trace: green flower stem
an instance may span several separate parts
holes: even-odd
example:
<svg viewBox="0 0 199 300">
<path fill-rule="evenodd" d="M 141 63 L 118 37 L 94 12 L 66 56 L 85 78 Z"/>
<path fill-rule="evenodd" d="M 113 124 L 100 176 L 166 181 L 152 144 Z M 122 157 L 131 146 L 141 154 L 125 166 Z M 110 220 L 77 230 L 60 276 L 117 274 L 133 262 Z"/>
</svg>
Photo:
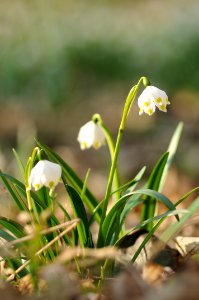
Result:
<svg viewBox="0 0 199 300">
<path fill-rule="evenodd" d="M 106 213 L 110 196 L 112 187 L 113 180 L 117 164 L 117 161 L 121 143 L 123 133 L 128 115 L 130 111 L 131 106 L 134 101 L 141 83 L 143 82 L 144 85 L 148 85 L 148 79 L 145 77 L 141 77 L 137 84 L 133 86 L 128 95 L 126 99 L 126 100 L 122 116 L 122 118 L 119 129 L 116 143 L 115 148 L 114 155 L 109 175 L 107 187 L 103 205 L 102 212 L 100 228 L 98 239 L 98 247 L 104 246 L 103 245 L 103 238 L 101 230 L 102 226 L 103 223 L 106 216 Z"/>
<path fill-rule="evenodd" d="M 27 197 L 28 207 L 33 223 L 35 223 L 36 220 L 38 224 L 39 222 L 39 217 L 35 205 L 32 200 L 31 195 L 31 187 L 29 184 L 29 179 L 30 173 L 32 169 L 34 162 L 36 156 L 37 156 L 39 149 L 40 148 L 36 147 L 33 150 L 32 155 L 30 156 L 26 165 L 25 172 L 25 179 L 26 193 Z"/>
<path fill-rule="evenodd" d="M 30 190 L 31 192 L 31 187 L 29 185 L 29 178 L 31 170 L 32 169 L 35 157 L 36 156 L 39 149 L 38 147 L 35 147 L 33 151 L 31 156 L 30 156 L 26 165 L 25 172 L 25 181 L 26 191 L 28 206 L 29 211 L 32 212 L 33 210 L 33 206 L 31 196 Z"/>
<path fill-rule="evenodd" d="M 108 146 L 111 158 L 111 162 L 113 163 L 114 158 L 114 154 L 115 150 L 114 143 L 112 136 L 109 130 L 105 125 L 102 120 L 100 115 L 98 114 L 94 114 L 92 118 L 92 120 L 100 126 L 104 133 Z M 116 202 L 119 198 L 120 196 L 119 188 L 120 186 L 120 182 L 119 175 L 117 165 L 116 164 L 115 172 L 114 176 L 113 181 L 114 190 L 118 190 L 119 191 L 115 193 L 115 198 Z"/>
</svg>

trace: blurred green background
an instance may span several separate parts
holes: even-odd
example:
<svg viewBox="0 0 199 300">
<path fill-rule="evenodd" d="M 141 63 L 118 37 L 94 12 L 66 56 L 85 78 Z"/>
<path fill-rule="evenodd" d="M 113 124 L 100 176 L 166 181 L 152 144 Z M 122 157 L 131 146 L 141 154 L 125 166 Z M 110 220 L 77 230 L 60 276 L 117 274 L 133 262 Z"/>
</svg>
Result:
<svg viewBox="0 0 199 300">
<path fill-rule="evenodd" d="M 17 148 L 23 160 L 26 160 L 34 144 L 34 136 L 38 136 L 42 141 L 55 148 L 80 175 L 84 176 L 89 166 L 93 167 L 90 183 L 101 197 L 104 190 L 109 163 L 108 153 L 106 147 L 95 153 L 93 149 L 82 153 L 76 140 L 79 128 L 97 112 L 101 114 L 104 121 L 110 128 L 115 137 L 119 123 L 125 98 L 132 85 L 143 75 L 148 76 L 152 84 L 166 91 L 171 102 L 168 114 L 158 113 L 151 117 L 145 116 L 138 117 L 138 105 L 134 105 L 128 121 L 126 132 L 122 146 L 119 164 L 123 178 L 128 179 L 144 165 L 151 167 L 166 149 L 174 129 L 181 120 L 185 123 L 185 128 L 171 178 L 170 185 L 181 182 L 182 186 L 176 188 L 175 193 L 186 191 L 190 181 L 197 181 L 199 170 L 198 152 L 199 148 L 199 34 L 199 0 L 183 1 L 172 0 L 162 1 L 155 0 L 137 1 L 105 1 L 33 0 L 0 0 L 0 7 L 0 168 L 13 172 L 13 162 L 12 147 Z M 183 184 L 184 176 L 188 179 Z"/>
</svg>

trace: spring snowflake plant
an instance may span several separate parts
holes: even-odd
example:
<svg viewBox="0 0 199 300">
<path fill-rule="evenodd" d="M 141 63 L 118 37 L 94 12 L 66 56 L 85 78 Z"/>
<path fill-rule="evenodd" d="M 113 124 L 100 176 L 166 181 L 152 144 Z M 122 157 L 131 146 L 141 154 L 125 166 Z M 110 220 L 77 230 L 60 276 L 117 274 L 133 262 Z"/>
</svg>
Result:
<svg viewBox="0 0 199 300">
<path fill-rule="evenodd" d="M 123 242 L 138 229 L 144 228 L 148 233 L 145 239 L 131 259 L 133 263 L 142 249 L 153 234 L 164 220 L 171 215 L 176 216 L 175 230 L 168 231 L 164 237 L 165 241 L 172 237 L 189 216 L 199 207 L 199 197 L 194 201 L 187 211 L 178 210 L 177 206 L 191 194 L 193 190 L 174 203 L 164 195 L 161 192 L 177 147 L 182 130 L 182 122 L 177 126 L 167 151 L 163 154 L 154 167 L 148 179 L 138 190 L 136 186 L 140 182 L 145 171 L 145 167 L 141 168 L 137 175 L 126 183 L 121 184 L 117 162 L 126 121 L 132 105 L 136 99 L 139 90 L 143 83 L 144 89 L 138 99 L 140 114 L 146 113 L 150 116 L 158 109 L 165 113 L 169 103 L 166 93 L 158 88 L 149 85 L 147 77 L 141 77 L 137 84 L 132 87 L 126 99 L 116 141 L 114 141 L 110 132 L 98 114 L 94 115 L 91 120 L 80 129 L 77 139 L 82 150 L 92 147 L 97 149 L 106 144 L 110 152 L 111 161 L 106 191 L 103 199 L 97 199 L 87 186 L 88 173 L 84 182 L 79 177 L 67 163 L 53 150 L 39 141 L 38 142 L 24 168 L 15 150 L 14 152 L 23 175 L 23 182 L 1 171 L 0 177 L 5 187 L 21 213 L 20 221 L 12 220 L 0 216 L 0 236 L 4 242 L 4 246 L 0 248 L 2 260 L 13 270 L 9 276 L 5 274 L 7 281 L 17 280 L 27 274 L 31 274 L 36 288 L 38 279 L 37 272 L 39 267 L 53 261 L 59 260 L 67 264 L 74 264 L 78 272 L 83 276 L 85 267 L 80 263 L 81 256 L 91 255 L 92 249 L 97 248 L 112 247 L 116 249 L 121 247 Z M 140 223 L 126 231 L 125 221 L 130 211 L 141 204 Z M 101 261 L 99 280 L 103 280 L 110 269 L 108 250 L 100 254 Z M 59 196 L 55 192 L 57 184 L 63 185 L 65 190 L 65 205 L 59 201 Z M 163 203 L 165 207 L 165 213 L 157 215 L 157 202 Z M 93 224 L 98 228 L 97 239 L 93 237 L 92 229 Z M 107 209 L 111 199 L 112 206 L 109 211 Z M 63 215 L 64 223 L 60 217 L 60 210 Z M 59 218 L 56 212 L 59 207 Z M 114 273 L 114 263 L 111 267 Z"/>
</svg>

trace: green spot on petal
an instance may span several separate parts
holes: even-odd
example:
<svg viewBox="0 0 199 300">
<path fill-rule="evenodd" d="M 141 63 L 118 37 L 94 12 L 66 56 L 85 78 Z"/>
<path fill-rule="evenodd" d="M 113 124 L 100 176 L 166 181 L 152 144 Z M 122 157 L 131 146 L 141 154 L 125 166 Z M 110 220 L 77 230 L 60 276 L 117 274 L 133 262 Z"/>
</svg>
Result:
<svg viewBox="0 0 199 300">
<path fill-rule="evenodd" d="M 97 149 L 100 147 L 100 143 L 98 142 L 97 142 L 93 144 L 93 146 L 96 150 Z"/>
<path fill-rule="evenodd" d="M 38 190 L 40 188 L 40 184 L 36 183 L 34 186 L 35 190 Z"/>
<path fill-rule="evenodd" d="M 49 185 L 50 189 L 54 188 L 55 187 L 55 183 L 52 181 L 48 183 L 50 184 Z"/>
<path fill-rule="evenodd" d="M 87 147 L 87 142 L 81 142 L 81 149 L 86 149 Z"/>
<path fill-rule="evenodd" d="M 148 115 L 151 115 L 153 113 L 152 109 L 148 109 L 147 112 Z"/>
<path fill-rule="evenodd" d="M 160 104 L 161 102 L 162 104 L 162 99 L 160 97 L 156 99 L 156 103 Z"/>
<path fill-rule="evenodd" d="M 161 110 L 166 111 L 166 107 L 163 103 L 160 107 Z"/>
</svg>

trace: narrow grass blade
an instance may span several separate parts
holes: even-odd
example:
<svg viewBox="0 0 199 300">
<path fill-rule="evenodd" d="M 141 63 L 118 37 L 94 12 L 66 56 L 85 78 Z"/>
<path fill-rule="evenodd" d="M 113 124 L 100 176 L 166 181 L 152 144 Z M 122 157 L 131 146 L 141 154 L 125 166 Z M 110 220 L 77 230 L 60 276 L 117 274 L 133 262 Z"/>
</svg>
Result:
<svg viewBox="0 0 199 300">
<path fill-rule="evenodd" d="M 136 178 L 134 178 L 120 187 L 120 188 L 114 191 L 113 191 L 111 195 L 112 195 L 117 192 L 120 192 L 121 194 L 125 192 L 126 193 L 127 193 L 134 190 L 137 184 L 138 184 L 142 177 L 146 169 L 146 167 L 144 166 L 135 177 Z"/>
<path fill-rule="evenodd" d="M 118 216 L 120 217 L 124 208 L 124 206 L 129 197 L 136 194 L 140 195 L 144 195 L 152 197 L 157 200 L 161 202 L 171 211 L 176 210 L 175 206 L 173 204 L 167 197 L 160 193 L 153 190 L 147 189 L 139 189 L 141 190 L 137 190 L 125 195 L 119 199 L 115 205 L 112 208 L 107 215 L 102 226 L 102 234 L 105 241 L 105 245 L 109 245 L 111 237 L 110 236 L 110 231 L 113 235 L 116 231 L 117 233 L 121 230 L 123 223 L 121 222 L 116 222 L 117 219 L 118 221 Z M 135 205 L 141 202 L 139 198 L 135 198 Z M 146 222 L 145 225 L 147 225 L 151 223 L 152 222 Z M 179 219 L 178 215 L 177 214 L 176 217 L 178 221 Z M 115 236 L 115 239 L 117 239 L 117 236 Z M 146 220 L 151 219 L 150 217 Z"/>
<path fill-rule="evenodd" d="M 169 153 L 167 152 L 162 155 L 162 156 L 155 166 L 150 176 L 146 186 L 147 186 L 147 189 L 150 189 L 158 192 L 160 184 L 163 172 L 168 159 Z M 142 209 L 142 213 L 141 220 L 144 221 L 148 219 L 153 217 L 155 213 L 156 204 L 156 200 L 153 197 L 149 196 L 145 198 L 144 204 Z M 146 227 L 147 231 L 151 229 L 153 225 L 151 224 L 150 224 Z"/>
<path fill-rule="evenodd" d="M 14 236 L 5 231 L 6 230 L 0 229 L 0 237 L 7 241 L 7 242 L 11 242 L 11 241 L 15 240 Z"/>
<path fill-rule="evenodd" d="M 181 229 L 183 225 L 187 220 L 199 207 L 199 197 L 197 198 L 196 198 L 194 202 L 189 206 L 187 210 L 188 212 L 182 217 L 181 217 L 180 221 L 170 225 L 162 234 L 159 238 L 166 243 L 172 238 L 173 238 L 176 233 Z M 162 224 L 166 217 L 162 217 L 153 227 L 147 235 L 146 237 L 136 252 L 133 258 L 132 257 L 132 261 L 135 261 L 139 255 L 143 248 L 150 239 L 155 232 L 161 224 Z M 175 207 L 179 204 L 181 199 L 186 199 L 191 193 L 193 190 L 192 191 L 183 196 L 182 198 L 176 202 Z"/>
<path fill-rule="evenodd" d="M 25 172 L 25 168 L 16 150 L 13 148 L 12 150 L 17 162 L 21 175 L 24 180 Z"/>
<path fill-rule="evenodd" d="M 5 228 L 17 238 L 20 238 L 24 236 L 25 234 L 23 230 L 23 227 L 21 225 L 14 221 L 10 219 L 8 219 L 4 217 L 0 217 L 0 225 L 4 228 Z"/>
<path fill-rule="evenodd" d="M 164 213 L 147 220 L 140 223 L 135 226 L 129 230 L 119 239 L 118 240 L 115 244 L 115 246 L 119 245 L 124 238 L 131 234 L 139 229 L 140 229 L 146 225 L 155 221 L 164 220 L 168 217 L 180 214 L 187 214 L 188 212 L 188 210 L 182 209 L 183 210 L 178 210 L 168 211 Z"/>
<path fill-rule="evenodd" d="M 188 209 L 188 213 L 181 218 L 180 221 L 173 224 L 170 224 L 165 231 L 161 234 L 160 239 L 164 241 L 165 242 L 167 242 L 176 235 L 185 223 L 199 208 L 199 197 L 197 197 L 194 201 L 187 209 Z"/>
<path fill-rule="evenodd" d="M 79 195 L 75 190 L 74 188 L 66 184 L 65 183 L 65 187 L 67 191 L 71 201 L 71 205 L 73 210 L 73 213 L 75 218 L 78 218 L 82 221 L 77 226 L 78 233 L 81 246 L 86 247 L 93 247 L 93 243 L 91 234 L 89 229 L 89 225 L 85 208 L 83 203 Z"/>
<path fill-rule="evenodd" d="M 158 192 L 159 191 L 161 191 L 163 187 L 168 174 L 168 171 L 172 163 L 178 146 L 180 138 L 182 133 L 183 127 L 184 126 L 182 122 L 180 122 L 177 127 L 171 139 L 168 149 L 169 155 L 165 166 L 164 169 L 161 179 Z"/>
<path fill-rule="evenodd" d="M 0 177 L 6 188 L 10 194 L 16 204 L 20 210 L 27 210 L 27 206 L 23 199 L 17 191 L 15 186 L 12 181 L 12 177 L 10 177 L 5 174 L 0 172 Z M 11 182 L 10 180 L 11 178 Z"/>
</svg>

